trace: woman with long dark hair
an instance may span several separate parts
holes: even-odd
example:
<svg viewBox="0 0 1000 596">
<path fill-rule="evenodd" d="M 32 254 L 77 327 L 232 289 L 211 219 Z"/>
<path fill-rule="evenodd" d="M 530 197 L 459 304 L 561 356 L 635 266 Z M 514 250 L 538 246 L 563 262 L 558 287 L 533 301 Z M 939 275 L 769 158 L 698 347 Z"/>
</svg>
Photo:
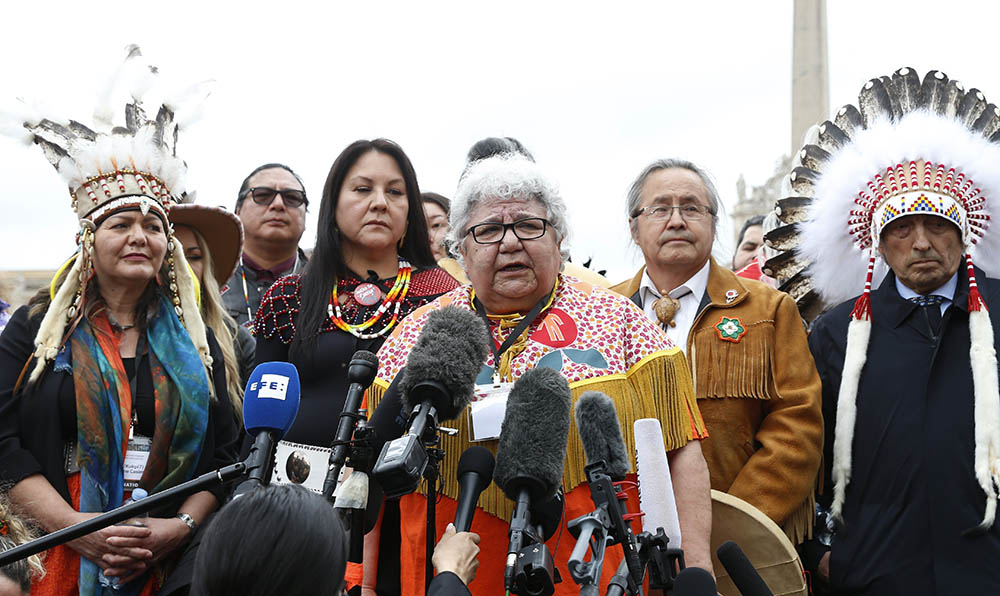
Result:
<svg viewBox="0 0 1000 596">
<path fill-rule="evenodd" d="M 257 338 L 256 362 L 289 361 L 297 366 L 301 380 L 301 403 L 294 423 L 284 441 L 315 447 L 330 447 L 347 389 L 347 364 L 358 349 L 376 352 L 398 321 L 417 308 L 458 285 L 447 273 L 436 267 L 430 248 L 418 184 L 411 161 L 397 144 L 386 139 L 358 140 L 342 151 L 333 164 L 326 181 L 320 206 L 316 246 L 302 275 L 289 275 L 277 281 L 263 298 L 255 323 Z M 295 478 L 307 487 L 321 486 L 327 470 L 312 468 L 306 477 Z M 274 480 L 282 481 L 286 471 L 283 454 L 294 455 L 279 446 Z"/>
</svg>

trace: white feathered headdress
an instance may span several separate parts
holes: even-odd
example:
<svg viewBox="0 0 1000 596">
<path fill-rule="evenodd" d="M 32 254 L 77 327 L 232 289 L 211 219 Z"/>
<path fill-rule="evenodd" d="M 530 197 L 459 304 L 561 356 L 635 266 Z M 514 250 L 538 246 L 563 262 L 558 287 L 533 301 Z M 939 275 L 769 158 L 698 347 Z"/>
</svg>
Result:
<svg viewBox="0 0 1000 596">
<path fill-rule="evenodd" d="M 126 48 L 126 59 L 104 92 L 95 111 L 93 128 L 72 120 L 62 121 L 27 108 L 18 116 L 6 115 L 8 120 L 16 120 L 24 129 L 15 135 L 38 146 L 67 183 L 71 197 L 71 205 L 80 222 L 78 254 L 59 271 L 57 278 L 69 267 L 65 280 L 59 286 L 54 279 L 50 291 L 52 302 L 43 319 L 35 341 L 37 361 L 29 380 L 37 380 L 48 362 L 53 360 L 65 340 L 65 335 L 84 311 L 85 289 L 93 274 L 91 263 L 94 232 L 103 219 L 116 212 L 128 209 L 138 209 L 144 214 L 151 211 L 163 218 L 165 229 L 170 230 L 168 215 L 171 204 L 182 201 L 186 164 L 175 154 L 179 127 L 175 117 L 177 104 L 192 95 L 190 89 L 159 105 L 153 118 L 147 117 L 141 100 L 156 82 L 158 69 L 144 60 L 138 46 L 131 45 Z M 183 249 L 171 232 L 167 259 L 170 279 L 166 281 L 173 305 L 207 368 L 211 365 L 205 327 L 199 313 L 196 280 L 186 262 Z M 125 104 L 123 125 L 115 125 L 113 104 L 117 91 L 127 88 L 130 101 Z"/>
<path fill-rule="evenodd" d="M 922 81 L 914 70 L 902 67 L 892 75 L 869 80 L 859 94 L 858 107 L 847 105 L 833 119 L 813 128 L 785 184 L 790 196 L 779 201 L 776 212 L 785 225 L 767 234 L 765 243 L 784 252 L 768 261 L 764 272 L 778 278 L 782 288 L 795 298 L 810 320 L 827 305 L 840 303 L 860 294 L 852 311 L 837 411 L 833 464 L 834 494 L 832 513 L 839 519 L 851 473 L 851 457 L 858 385 L 866 357 L 871 325 L 870 291 L 889 270 L 876 252 L 882 231 L 889 222 L 906 215 L 923 214 L 946 218 L 959 227 L 966 249 L 966 272 L 969 282 L 970 358 L 975 392 L 975 468 L 978 482 L 988 497 L 983 527 L 988 528 L 995 517 L 1000 476 L 1000 394 L 993 334 L 987 307 L 977 289 L 973 260 L 991 277 L 1000 275 L 1000 234 L 990 233 L 992 200 L 1000 194 L 1000 110 L 975 89 L 968 90 L 939 71 L 930 71 Z"/>
</svg>

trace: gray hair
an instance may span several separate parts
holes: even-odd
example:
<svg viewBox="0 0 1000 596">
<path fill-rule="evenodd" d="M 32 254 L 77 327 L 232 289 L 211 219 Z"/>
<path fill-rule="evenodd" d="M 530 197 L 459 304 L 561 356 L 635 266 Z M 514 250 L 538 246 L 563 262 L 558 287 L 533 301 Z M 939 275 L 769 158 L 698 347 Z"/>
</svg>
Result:
<svg viewBox="0 0 1000 596">
<path fill-rule="evenodd" d="M 677 158 L 658 159 L 646 166 L 630 186 L 627 196 L 627 217 L 630 222 L 630 229 L 634 235 L 637 223 L 634 218 L 641 202 L 641 191 L 648 177 L 658 171 L 673 168 L 680 168 L 688 170 L 698 175 L 705 187 L 712 213 L 713 235 L 717 238 L 719 215 L 722 210 L 722 205 L 719 194 L 710 175 L 703 169 L 689 161 Z"/>
<path fill-rule="evenodd" d="M 465 265 L 457 249 L 467 234 L 471 214 L 479 204 L 488 201 L 502 201 L 520 199 L 535 199 L 545 208 L 547 219 L 558 236 L 557 241 L 562 240 L 561 259 L 564 264 L 569 256 L 567 239 L 569 235 L 566 205 L 555 183 L 550 180 L 534 162 L 520 154 L 508 153 L 483 159 L 470 164 L 463 174 L 451 205 L 448 240 L 454 248 L 456 258 Z"/>
</svg>

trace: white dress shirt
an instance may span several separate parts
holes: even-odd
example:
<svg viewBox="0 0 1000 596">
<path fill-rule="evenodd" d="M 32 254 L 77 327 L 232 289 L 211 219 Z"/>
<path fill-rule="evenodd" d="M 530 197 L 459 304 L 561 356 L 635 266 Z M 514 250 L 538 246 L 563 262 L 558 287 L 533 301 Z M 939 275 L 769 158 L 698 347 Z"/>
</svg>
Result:
<svg viewBox="0 0 1000 596">
<path fill-rule="evenodd" d="M 686 353 L 688 335 L 696 317 L 698 308 L 705 294 L 709 275 L 711 261 L 709 259 L 700 270 L 683 284 L 669 291 L 668 295 L 672 298 L 679 300 L 680 305 L 674 317 L 675 326 L 666 326 L 665 330 L 669 339 Z M 645 314 L 653 321 L 659 323 L 653 304 L 662 295 L 651 279 L 647 268 L 644 273 L 640 287 L 640 296 Z"/>
<path fill-rule="evenodd" d="M 940 305 L 941 312 L 942 316 L 947 309 L 952 304 L 957 287 L 958 271 L 943 285 L 930 293 L 930 295 L 937 295 L 944 298 Z M 902 298 L 908 300 L 921 295 L 906 286 L 896 277 L 895 282 L 898 293 Z M 959 271 L 963 270 L 960 266 Z"/>
</svg>

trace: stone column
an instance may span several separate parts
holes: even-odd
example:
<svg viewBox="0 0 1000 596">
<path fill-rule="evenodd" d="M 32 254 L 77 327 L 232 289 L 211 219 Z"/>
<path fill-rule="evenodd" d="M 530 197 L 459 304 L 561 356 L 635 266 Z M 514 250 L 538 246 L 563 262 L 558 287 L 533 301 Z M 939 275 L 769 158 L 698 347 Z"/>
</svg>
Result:
<svg viewBox="0 0 1000 596">
<path fill-rule="evenodd" d="M 829 90 L 826 12 L 826 0 L 794 0 L 793 58 L 792 75 L 792 118 L 790 155 L 794 155 L 801 147 L 803 138 L 808 128 L 829 118 Z"/>
</svg>

